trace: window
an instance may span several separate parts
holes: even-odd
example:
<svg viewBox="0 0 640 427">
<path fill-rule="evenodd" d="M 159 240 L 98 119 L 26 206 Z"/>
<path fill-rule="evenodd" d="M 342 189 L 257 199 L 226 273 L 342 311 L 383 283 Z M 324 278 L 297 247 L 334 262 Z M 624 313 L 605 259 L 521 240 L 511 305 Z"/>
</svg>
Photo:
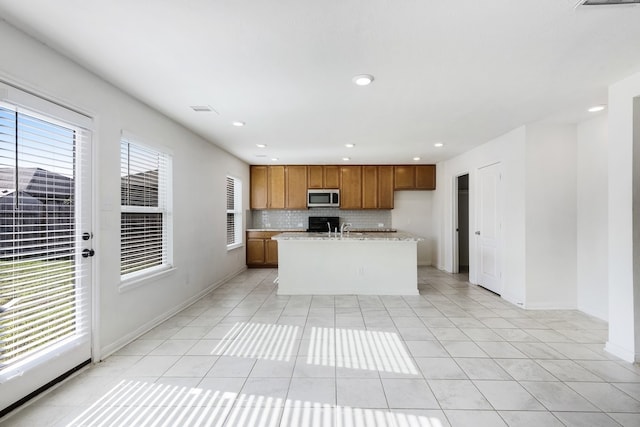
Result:
<svg viewBox="0 0 640 427">
<path fill-rule="evenodd" d="M 147 274 L 158 272 L 172 267 L 170 178 L 171 174 L 171 159 L 170 155 L 139 144 L 124 134 L 121 141 L 121 280 L 126 281 Z"/>
<path fill-rule="evenodd" d="M 242 245 L 242 185 L 239 179 L 228 176 L 226 177 L 227 199 L 227 220 L 226 224 L 227 236 L 227 249 L 232 249 Z"/>
</svg>

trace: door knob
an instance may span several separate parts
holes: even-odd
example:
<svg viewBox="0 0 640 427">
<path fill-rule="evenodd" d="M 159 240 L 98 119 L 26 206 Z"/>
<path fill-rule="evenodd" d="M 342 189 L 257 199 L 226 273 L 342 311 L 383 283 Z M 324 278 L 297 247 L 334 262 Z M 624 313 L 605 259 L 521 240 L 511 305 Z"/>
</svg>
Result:
<svg viewBox="0 0 640 427">
<path fill-rule="evenodd" d="M 475 234 L 475 235 L 479 235 L 478 236 L 482 233 L 480 231 L 476 231 Z"/>
<path fill-rule="evenodd" d="M 92 249 L 84 249 L 82 252 L 82 256 L 83 258 L 92 257 L 95 255 L 95 251 Z"/>
</svg>

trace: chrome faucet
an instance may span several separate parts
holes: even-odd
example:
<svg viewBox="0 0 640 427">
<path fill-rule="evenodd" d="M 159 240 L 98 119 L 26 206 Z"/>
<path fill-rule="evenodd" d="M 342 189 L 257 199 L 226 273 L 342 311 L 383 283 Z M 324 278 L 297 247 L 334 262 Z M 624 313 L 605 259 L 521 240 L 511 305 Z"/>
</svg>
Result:
<svg viewBox="0 0 640 427">
<path fill-rule="evenodd" d="M 342 237 L 345 230 L 346 230 L 348 235 L 349 231 L 348 228 L 352 226 L 352 224 L 350 223 L 345 223 L 347 222 L 343 223 L 342 224 L 340 230 L 340 236 Z"/>
<path fill-rule="evenodd" d="M 328 230 L 328 237 L 331 237 L 331 226 L 330 222 L 327 222 Z"/>
</svg>

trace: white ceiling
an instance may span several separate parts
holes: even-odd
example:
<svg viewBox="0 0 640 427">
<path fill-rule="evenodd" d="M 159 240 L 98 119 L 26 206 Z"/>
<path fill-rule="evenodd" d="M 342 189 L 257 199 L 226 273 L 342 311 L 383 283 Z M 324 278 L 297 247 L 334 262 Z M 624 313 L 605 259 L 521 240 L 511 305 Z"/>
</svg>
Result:
<svg viewBox="0 0 640 427">
<path fill-rule="evenodd" d="M 587 118 L 586 107 L 606 102 L 608 85 L 640 70 L 640 6 L 593 6 L 574 9 L 575 0 L 323 0 L 100 0 L 0 0 L 0 17 L 42 41 L 151 106 L 251 164 L 277 163 L 342 163 L 341 157 L 350 156 L 352 163 L 411 163 L 414 156 L 421 156 L 421 163 L 432 163 L 452 157 L 523 124 L 543 120 L 575 122 Z M 368 87 L 358 87 L 350 81 L 355 74 L 372 73 L 376 81 Z M 211 105 L 218 113 L 196 113 L 189 108 L 193 105 Z M 236 119 L 247 123 L 242 129 L 230 125 Z M 438 150 L 432 144 L 442 141 L 446 145 Z M 353 149 L 344 148 L 345 143 L 357 144 Z M 268 144 L 266 149 L 258 149 L 255 144 Z"/>
</svg>

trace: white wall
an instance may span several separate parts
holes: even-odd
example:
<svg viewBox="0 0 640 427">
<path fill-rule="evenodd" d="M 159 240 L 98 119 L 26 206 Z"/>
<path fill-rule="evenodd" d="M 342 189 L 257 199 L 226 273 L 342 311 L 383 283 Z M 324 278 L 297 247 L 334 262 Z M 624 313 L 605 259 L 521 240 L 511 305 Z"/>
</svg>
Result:
<svg viewBox="0 0 640 427">
<path fill-rule="evenodd" d="M 577 230 L 576 226 L 577 210 L 577 170 L 576 125 L 535 124 L 526 126 L 526 182 L 525 187 L 526 223 L 526 307 L 540 309 L 576 308 L 577 294 L 576 276 L 577 272 Z"/>
<path fill-rule="evenodd" d="M 600 114 L 595 118 L 578 124 L 577 129 L 577 291 L 577 305 L 579 310 L 604 320 L 608 320 L 608 167 L 607 114 Z"/>
<path fill-rule="evenodd" d="M 394 228 L 412 233 L 425 239 L 426 240 L 418 242 L 417 259 L 418 265 L 425 266 L 429 266 L 434 264 L 437 237 L 434 233 L 433 220 L 433 200 L 434 196 L 433 191 L 394 191 L 394 208 L 391 212 L 392 218 L 392 223 Z"/>
<path fill-rule="evenodd" d="M 474 255 L 477 250 L 475 231 L 476 227 L 476 181 L 479 168 L 499 162 L 502 166 L 502 246 L 503 250 L 501 259 L 502 279 L 502 288 L 501 295 L 506 299 L 518 305 L 524 305 L 525 301 L 525 200 L 524 191 L 525 169 L 524 158 L 526 134 L 526 127 L 520 127 L 461 155 L 437 165 L 437 189 L 434 198 L 435 234 L 438 238 L 437 249 L 437 267 L 446 271 L 452 271 L 454 229 L 453 206 L 455 183 L 456 176 L 469 173 L 469 214 L 470 218 L 469 243 L 470 258 L 469 263 L 469 275 L 471 283 L 478 283 L 476 258 Z"/>
<path fill-rule="evenodd" d="M 243 180 L 244 188 L 243 202 L 248 206 L 249 170 L 245 163 L 223 151 L 119 90 L 40 43 L 0 20 L 0 45 L 4 59 L 0 64 L 0 79 L 93 116 L 96 126 L 93 136 L 95 156 L 96 238 L 96 256 L 93 261 L 97 272 L 95 287 L 98 302 L 96 334 L 98 358 L 115 350 L 208 290 L 211 286 L 245 269 L 244 247 L 227 253 L 226 246 L 225 175 L 232 174 Z M 173 152 L 174 179 L 173 185 L 174 205 L 174 272 L 130 290 L 119 292 L 119 244 L 120 202 L 119 139 L 123 128 L 150 144 L 168 148 Z"/>
<path fill-rule="evenodd" d="M 640 95 L 640 72 L 612 85 L 609 89 L 608 112 L 608 133 L 609 137 L 608 176 L 608 253 L 609 267 L 608 271 L 609 293 L 609 338 L 605 349 L 628 361 L 640 361 L 640 270 L 640 216 L 638 212 L 640 201 L 640 137 L 640 104 L 637 100 Z"/>
<path fill-rule="evenodd" d="M 438 188 L 433 209 L 441 219 L 434 234 L 438 236 L 437 265 L 448 272 L 452 270 L 454 238 L 453 202 L 456 176 L 469 172 L 470 178 L 469 204 L 470 222 L 470 283 L 478 283 L 477 265 L 476 218 L 477 191 L 476 181 L 479 168 L 499 161 L 502 169 L 502 209 L 500 213 L 502 226 L 502 252 L 501 261 L 502 279 L 500 295 L 507 300 L 527 308 L 575 308 L 577 297 L 577 147 L 576 127 L 572 125 L 536 124 L 521 127 L 452 159 L 438 164 Z"/>
</svg>

